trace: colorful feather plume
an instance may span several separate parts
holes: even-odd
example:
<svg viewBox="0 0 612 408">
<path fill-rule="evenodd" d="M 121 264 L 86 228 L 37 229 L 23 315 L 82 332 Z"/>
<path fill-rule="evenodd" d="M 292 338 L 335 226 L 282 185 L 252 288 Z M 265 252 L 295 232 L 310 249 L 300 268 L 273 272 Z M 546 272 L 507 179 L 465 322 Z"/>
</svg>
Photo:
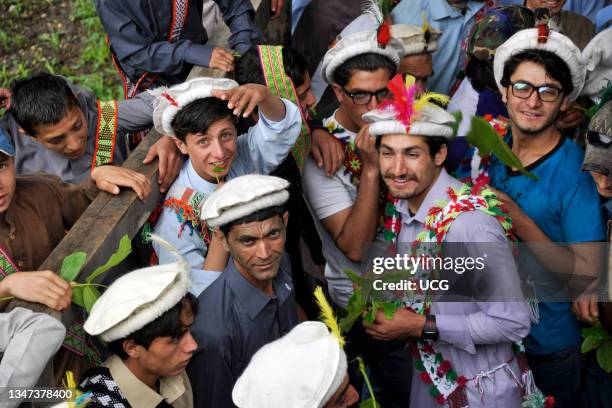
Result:
<svg viewBox="0 0 612 408">
<path fill-rule="evenodd" d="M 377 34 L 377 41 L 380 46 L 384 48 L 388 45 L 391 39 L 391 29 L 390 31 L 391 21 L 390 15 L 391 7 L 391 0 L 366 0 L 362 7 L 362 14 L 370 14 L 376 21 L 378 25 Z"/>
<path fill-rule="evenodd" d="M 322 320 L 330 330 L 333 336 L 336 337 L 341 347 L 344 347 L 345 343 L 345 340 L 341 334 L 340 329 L 332 308 L 325 297 L 325 296 L 321 287 L 317 286 L 315 290 L 314 295 L 320 310 L 320 317 Z"/>
<path fill-rule="evenodd" d="M 413 114 L 414 102 L 417 86 L 414 82 L 414 76 L 411 81 L 408 77 L 405 84 L 400 73 L 398 74 L 388 83 L 387 87 L 393 95 L 393 99 L 383 102 L 380 107 L 383 109 L 393 108 L 396 113 L 395 119 L 403 124 L 407 127 L 410 126 Z"/>
</svg>

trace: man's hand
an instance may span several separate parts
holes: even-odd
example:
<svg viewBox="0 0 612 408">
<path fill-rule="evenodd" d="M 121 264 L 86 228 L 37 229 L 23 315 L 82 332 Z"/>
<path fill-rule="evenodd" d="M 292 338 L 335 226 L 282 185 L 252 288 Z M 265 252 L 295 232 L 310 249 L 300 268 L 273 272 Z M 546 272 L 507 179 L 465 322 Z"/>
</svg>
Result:
<svg viewBox="0 0 612 408">
<path fill-rule="evenodd" d="M 565 111 L 561 112 L 557 121 L 557 127 L 560 129 L 570 129 L 578 127 L 584 118 L 584 110 L 581 105 L 574 101 Z"/>
<path fill-rule="evenodd" d="M 495 193 L 498 199 L 503 203 L 503 207 L 506 211 L 513 221 L 513 226 L 516 233 L 520 236 L 518 229 L 519 227 L 517 224 L 524 220 L 527 216 L 520 207 L 511 197 L 497 189 L 493 188 L 489 186 L 488 188 Z"/>
<path fill-rule="evenodd" d="M 246 84 L 227 90 L 213 90 L 212 93 L 213 96 L 223 100 L 228 100 L 228 108 L 233 110 L 234 115 L 239 116 L 248 117 L 260 103 L 267 100 L 271 95 L 268 88 L 266 86 L 257 84 Z"/>
<path fill-rule="evenodd" d="M 0 88 L 0 109 L 9 109 L 10 107 L 10 101 L 11 93 L 9 89 L 4 88 Z"/>
<path fill-rule="evenodd" d="M 376 137 L 370 135 L 369 130 L 370 125 L 368 124 L 361 128 L 355 139 L 355 144 L 359 152 L 363 167 L 362 172 L 366 169 L 379 171 L 378 152 L 376 148 Z"/>
<path fill-rule="evenodd" d="M 342 164 L 345 156 L 344 150 L 339 140 L 324 129 L 318 128 L 312 131 L 312 156 L 318 167 L 325 167 L 327 176 L 330 177 L 337 172 L 339 168 Z"/>
<path fill-rule="evenodd" d="M 277 18 L 281 15 L 283 8 L 285 4 L 285 0 L 271 0 L 271 10 L 272 14 L 270 18 L 273 20 Z"/>
<path fill-rule="evenodd" d="M 60 311 L 65 309 L 70 305 L 72 293 L 70 284 L 51 271 L 47 270 L 46 271 L 26 272 L 16 272 L 7 276 L 3 282 L 7 292 L 16 298 L 30 302 L 43 304 L 52 309 Z"/>
<path fill-rule="evenodd" d="M 182 154 L 171 137 L 164 135 L 150 148 L 142 164 L 150 164 L 157 156 L 159 159 L 159 169 L 158 182 L 160 185 L 160 192 L 166 192 L 167 190 L 177 177 L 182 167 L 183 161 Z"/>
<path fill-rule="evenodd" d="M 134 190 L 141 200 L 147 197 L 151 191 L 151 185 L 149 180 L 142 174 L 132 170 L 115 166 L 107 165 L 97 167 L 92 170 L 90 177 L 99 190 L 107 192 L 114 195 L 118 195 L 120 191 L 120 187 L 128 187 Z"/>
<path fill-rule="evenodd" d="M 597 296 L 593 295 L 585 295 L 580 297 L 574 301 L 572 306 L 572 310 L 578 319 L 584 322 L 592 323 L 598 318 L 599 310 L 598 312 Z"/>
<path fill-rule="evenodd" d="M 372 324 L 362 323 L 366 331 L 370 336 L 378 340 L 387 341 L 397 339 L 420 338 L 425 324 L 426 318 L 422 315 L 414 312 L 405 308 L 400 308 L 395 311 L 392 319 L 387 319 L 383 311 L 378 309 L 375 322 Z"/>
<path fill-rule="evenodd" d="M 214 47 L 209 63 L 209 67 L 219 69 L 228 72 L 234 71 L 234 58 L 233 54 L 229 51 L 218 47 Z"/>
</svg>

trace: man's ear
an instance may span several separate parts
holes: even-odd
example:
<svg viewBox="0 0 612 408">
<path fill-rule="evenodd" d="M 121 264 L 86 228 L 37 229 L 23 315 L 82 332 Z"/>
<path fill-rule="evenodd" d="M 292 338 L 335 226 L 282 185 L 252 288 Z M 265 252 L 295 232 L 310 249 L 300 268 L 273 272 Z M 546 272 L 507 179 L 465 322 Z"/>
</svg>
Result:
<svg viewBox="0 0 612 408">
<path fill-rule="evenodd" d="M 560 106 L 560 110 L 561 112 L 565 112 L 572 104 L 569 100 L 569 97 L 565 95 Z"/>
<path fill-rule="evenodd" d="M 182 154 L 187 155 L 188 153 L 187 147 L 186 143 L 182 141 L 176 137 L 172 137 L 172 138 L 175 143 L 177 147 L 181 152 Z"/>
<path fill-rule="evenodd" d="M 140 353 L 141 349 L 142 346 L 139 345 L 135 343 L 133 339 L 129 339 L 124 341 L 122 345 L 123 349 L 128 356 L 132 358 L 139 358 Z"/>
<path fill-rule="evenodd" d="M 285 211 L 283 214 L 282 218 L 283 220 L 284 225 L 287 226 L 288 224 L 289 215 L 288 211 Z"/>
<path fill-rule="evenodd" d="M 505 87 L 501 93 L 503 103 L 506 104 L 507 104 L 508 100 L 507 96 L 509 88 L 507 87 Z"/>
<path fill-rule="evenodd" d="M 230 252 L 229 246 L 226 238 L 224 233 L 218 228 L 217 227 L 214 231 L 215 238 L 221 243 L 225 251 Z"/>
<path fill-rule="evenodd" d="M 434 163 L 436 167 L 438 167 L 442 166 L 446 158 L 448 153 L 448 149 L 446 144 L 443 144 L 435 155 L 434 158 Z"/>
<path fill-rule="evenodd" d="M 344 95 L 344 94 L 341 87 L 340 86 L 336 84 L 332 84 L 332 88 L 339 103 L 342 103 Z"/>
</svg>

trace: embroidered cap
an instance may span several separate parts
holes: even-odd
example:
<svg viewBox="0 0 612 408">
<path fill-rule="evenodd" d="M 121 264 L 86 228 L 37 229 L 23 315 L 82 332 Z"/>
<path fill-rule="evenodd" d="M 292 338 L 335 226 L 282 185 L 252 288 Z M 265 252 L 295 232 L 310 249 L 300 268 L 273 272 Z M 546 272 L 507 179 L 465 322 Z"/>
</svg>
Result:
<svg viewBox="0 0 612 408">
<path fill-rule="evenodd" d="M 506 62 L 514 55 L 530 50 L 542 50 L 552 52 L 564 61 L 567 65 L 571 74 L 572 83 L 574 88 L 568 96 L 570 101 L 574 101 L 580 94 L 585 82 L 586 68 L 583 58 L 580 51 L 569 38 L 557 32 L 539 28 L 524 29 L 516 33 L 500 46 L 497 49 L 494 60 L 494 74 L 496 82 L 502 93 L 504 88 L 501 83 Z"/>
<path fill-rule="evenodd" d="M 378 54 L 389 58 L 396 66 L 399 66 L 400 57 L 396 48 L 391 45 L 384 47 L 378 44 L 376 31 L 367 31 L 363 32 L 357 32 L 346 36 L 340 39 L 324 56 L 321 68 L 322 77 L 328 83 L 334 83 L 333 75 L 336 69 L 350 59 L 359 55 L 370 53 Z"/>
<path fill-rule="evenodd" d="M 601 106 L 594 115 L 589 125 L 589 131 L 587 135 L 587 144 L 582 169 L 588 171 L 595 171 L 606 175 L 612 178 L 612 99 Z"/>
<path fill-rule="evenodd" d="M 392 100 L 383 102 L 378 109 L 368 112 L 362 116 L 364 120 L 372 123 L 369 129 L 369 133 L 374 136 L 380 136 L 394 134 L 400 134 L 426 136 L 439 136 L 449 138 L 454 136 L 453 126 L 456 119 L 444 109 L 431 102 L 437 101 L 443 104 L 448 102 L 448 96 L 427 92 L 419 97 L 416 96 L 418 86 L 414 82 L 414 77 L 409 76 L 405 84 L 401 75 L 397 74 L 389 83 L 388 87 L 394 96 Z"/>
<path fill-rule="evenodd" d="M 174 263 L 160 265 L 138 269 L 119 278 L 104 292 L 96 302 L 84 326 L 85 331 L 91 335 L 100 336 L 102 340 L 109 342 L 123 338 L 149 324 L 176 305 L 187 293 L 191 285 L 191 268 L 174 247 L 163 239 L 156 235 L 151 235 L 151 239 L 163 246 L 174 255 L 176 259 Z"/>
<path fill-rule="evenodd" d="M 308 321 L 298 325 L 283 337 L 262 347 L 252 358 L 249 364 L 237 381 L 233 389 L 232 396 L 233 402 L 240 408 L 283 408 L 287 407 L 298 408 L 319 408 L 326 404 L 339 389 L 347 373 L 347 357 L 337 339 L 322 322 Z"/>
<path fill-rule="evenodd" d="M 225 78 L 214 78 L 202 77 L 193 79 L 178 85 L 168 88 L 163 87 L 148 91 L 156 98 L 154 102 L 153 120 L 155 128 L 159 133 L 174 137 L 176 136 L 171 124 L 178 112 L 186 105 L 196 100 L 211 97 L 213 89 L 227 90 L 238 86 L 238 83 L 233 80 Z"/>
<path fill-rule="evenodd" d="M 10 138 L 9 137 L 7 133 L 4 129 L 0 128 L 0 151 L 10 157 L 13 157 L 15 154 L 15 149 Z"/>
<path fill-rule="evenodd" d="M 278 177 L 252 174 L 234 178 L 230 180 L 210 195 L 203 205 L 201 211 L 201 217 L 209 227 L 216 228 L 264 209 L 285 204 L 289 197 L 288 188 L 290 183 Z"/>
</svg>

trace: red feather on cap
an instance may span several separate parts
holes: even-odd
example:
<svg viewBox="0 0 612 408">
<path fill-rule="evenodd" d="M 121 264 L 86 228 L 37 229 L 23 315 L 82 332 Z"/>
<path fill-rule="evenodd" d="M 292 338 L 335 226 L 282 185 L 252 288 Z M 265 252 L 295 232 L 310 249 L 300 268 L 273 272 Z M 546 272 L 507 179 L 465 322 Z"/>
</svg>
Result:
<svg viewBox="0 0 612 408">
<path fill-rule="evenodd" d="M 391 39 L 391 32 L 390 28 L 391 24 L 389 18 L 382 23 L 378 29 L 377 36 L 377 40 L 378 44 L 384 48 L 388 45 Z"/>
</svg>

